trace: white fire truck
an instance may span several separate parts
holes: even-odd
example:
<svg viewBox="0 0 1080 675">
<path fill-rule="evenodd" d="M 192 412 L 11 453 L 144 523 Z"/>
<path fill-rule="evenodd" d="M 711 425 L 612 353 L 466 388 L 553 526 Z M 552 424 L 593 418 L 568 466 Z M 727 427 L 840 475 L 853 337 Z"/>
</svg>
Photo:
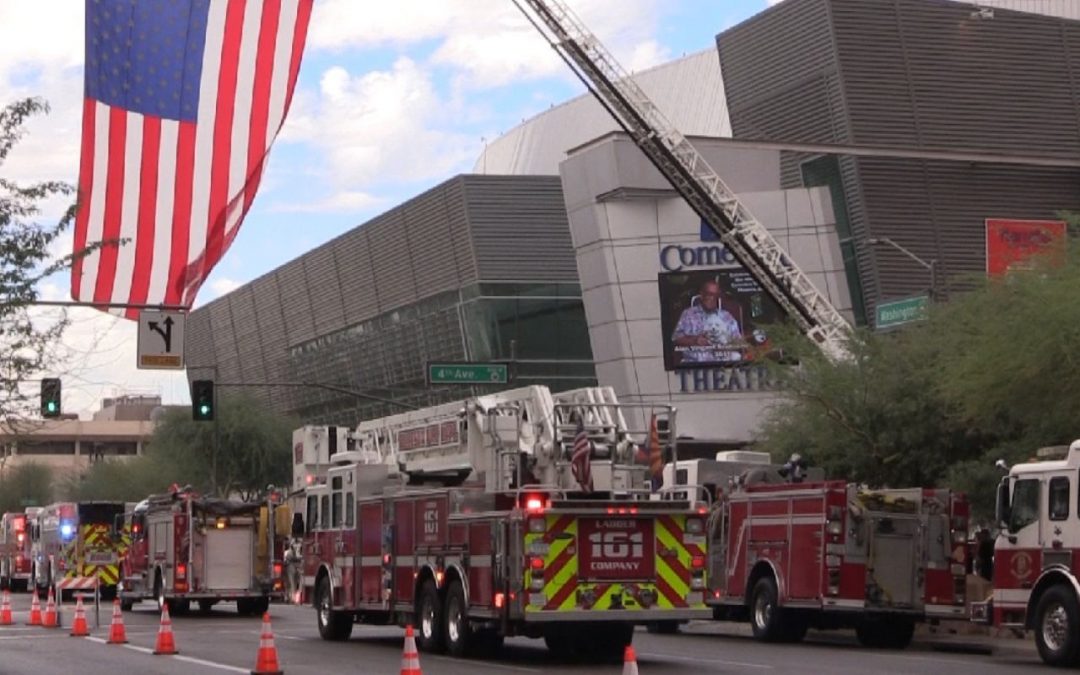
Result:
<svg viewBox="0 0 1080 675">
<path fill-rule="evenodd" d="M 316 607 L 319 632 L 327 640 L 347 639 L 355 622 L 381 624 L 416 623 L 420 649 L 461 655 L 475 647 L 491 647 L 510 634 L 544 638 L 550 649 L 566 654 L 618 657 L 633 638 L 633 625 L 655 621 L 709 618 L 705 603 L 705 510 L 644 487 L 645 467 L 634 462 L 645 431 L 628 428 L 623 411 L 632 408 L 639 418 L 663 417 L 674 430 L 674 411 L 668 406 L 621 406 L 609 388 L 590 388 L 553 396 L 545 387 L 533 386 L 363 422 L 330 459 L 332 465 L 305 490 L 304 598 Z M 300 451 L 296 472 L 308 471 Z"/>
<path fill-rule="evenodd" d="M 204 613 L 218 602 L 235 601 L 240 615 L 260 614 L 267 609 L 271 600 L 283 598 L 283 574 L 280 542 L 274 531 L 281 526 L 266 515 L 275 509 L 270 501 L 254 502 L 203 497 L 191 490 L 177 488 L 167 493 L 152 496 L 136 505 L 127 518 L 131 534 L 131 545 L 123 564 L 123 579 L 120 595 L 122 607 L 129 610 L 134 603 L 146 599 L 155 600 L 160 608 L 167 604 L 172 612 L 183 614 L 195 601 Z"/>
<path fill-rule="evenodd" d="M 870 490 L 840 481 L 824 481 L 820 470 L 774 466 L 766 452 L 720 452 L 715 460 L 687 460 L 665 468 L 671 480 L 700 485 L 716 497 L 709 514 L 709 602 L 719 619 L 750 620 L 755 638 L 767 641 L 800 641 L 809 628 L 854 628 L 862 645 L 901 648 L 910 643 L 917 620 L 964 617 L 968 503 L 962 495 L 943 489 L 902 489 Z"/>
<path fill-rule="evenodd" d="M 1080 665 L 1080 565 L 1077 561 L 1080 539 L 1080 445 L 1079 439 L 1069 446 L 1063 458 L 1014 465 L 998 486 L 996 516 L 1000 529 L 994 546 L 993 591 L 989 602 L 972 604 L 972 620 L 1000 627 L 1033 630 L 1038 651 L 1044 662 L 1057 666 Z"/>
<path fill-rule="evenodd" d="M 27 525 L 27 517 L 25 513 L 5 513 L 0 520 L 0 589 L 28 590 L 32 569 L 31 542 Z"/>
</svg>

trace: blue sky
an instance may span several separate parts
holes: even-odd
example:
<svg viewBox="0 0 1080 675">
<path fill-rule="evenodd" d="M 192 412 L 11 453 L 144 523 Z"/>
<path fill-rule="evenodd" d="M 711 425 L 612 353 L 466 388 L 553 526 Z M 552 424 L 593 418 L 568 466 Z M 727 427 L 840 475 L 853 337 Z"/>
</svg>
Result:
<svg viewBox="0 0 1080 675">
<path fill-rule="evenodd" d="M 533 115 L 582 92 L 582 88 L 508 0 L 397 0 L 388 4 L 350 0 L 317 0 L 292 111 L 276 144 L 260 192 L 233 245 L 200 293 L 198 304 L 208 302 L 448 178 L 471 169 L 484 144 Z M 0 3 L 0 23 L 5 29 L 0 45 L 0 105 L 31 94 L 48 99 L 54 111 L 29 125 L 30 134 L 0 171 L 5 178 L 26 181 L 54 178 L 75 182 L 78 162 L 83 50 L 82 3 L 75 0 Z M 715 34 L 774 4 L 774 0 L 567 0 L 627 69 L 638 70 L 714 46 Z M 188 402 L 183 374 L 135 370 L 135 324 L 88 310 L 73 310 L 75 322 L 56 372 L 64 377 L 64 410 L 89 416 L 103 397 L 127 392 L 162 394 L 168 404 Z M 43 288 L 46 297 L 68 298 L 66 275 Z M 54 216 L 62 206 L 49 204 Z M 70 238 L 60 249 L 70 251 Z"/>
</svg>

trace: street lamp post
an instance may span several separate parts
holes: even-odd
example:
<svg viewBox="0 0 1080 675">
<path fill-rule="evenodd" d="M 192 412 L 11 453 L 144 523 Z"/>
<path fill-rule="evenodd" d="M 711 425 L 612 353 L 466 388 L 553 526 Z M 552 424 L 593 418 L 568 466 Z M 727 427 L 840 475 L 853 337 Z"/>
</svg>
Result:
<svg viewBox="0 0 1080 675">
<path fill-rule="evenodd" d="M 927 261 L 917 255 L 905 247 L 899 244 L 890 238 L 884 237 L 873 237 L 866 240 L 869 245 L 885 244 L 894 248 L 907 256 L 928 270 L 929 274 L 929 297 L 932 302 L 936 299 L 937 280 L 937 259 L 932 259 Z"/>
</svg>

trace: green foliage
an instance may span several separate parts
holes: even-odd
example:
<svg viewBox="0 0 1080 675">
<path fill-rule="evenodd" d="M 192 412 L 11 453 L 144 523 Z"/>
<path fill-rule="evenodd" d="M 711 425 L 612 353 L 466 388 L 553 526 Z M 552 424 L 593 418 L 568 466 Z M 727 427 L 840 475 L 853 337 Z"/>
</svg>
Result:
<svg viewBox="0 0 1080 675">
<path fill-rule="evenodd" d="M 62 182 L 47 181 L 25 186 L 0 176 L 0 416 L 7 419 L 23 417 L 35 407 L 37 392 L 19 386 L 49 366 L 53 355 L 51 347 L 57 344 L 68 324 L 66 313 L 53 322 L 35 321 L 29 309 L 39 296 L 38 282 L 70 265 L 71 257 L 51 260 L 49 248 L 73 219 L 75 206 L 71 205 L 57 224 L 45 225 L 38 222 L 42 203 L 50 198 L 74 195 L 74 187 Z M 43 101 L 31 98 L 15 102 L 0 111 L 0 169 L 23 133 L 22 126 L 29 117 L 49 110 Z"/>
<path fill-rule="evenodd" d="M 144 456 L 129 460 L 118 460 L 97 463 L 76 483 L 68 487 L 68 494 L 80 499 L 120 499 L 133 501 L 164 490 L 174 483 L 181 485 L 190 484 L 202 491 L 223 496 L 236 493 L 245 498 L 255 497 L 270 484 L 287 485 L 291 480 L 291 433 L 298 424 L 267 409 L 251 396 L 219 394 L 216 422 L 193 422 L 188 408 L 169 409 L 159 420 Z"/>
<path fill-rule="evenodd" d="M 994 492 L 1000 473 L 993 466 L 995 460 L 1029 461 L 1040 446 L 1068 444 L 1080 434 L 1080 307 L 1075 292 L 1080 286 L 1080 251 L 1070 250 L 1066 264 L 1056 267 L 1040 263 L 1002 279 L 972 281 L 972 291 L 954 295 L 950 303 L 934 307 L 928 320 L 889 334 L 859 333 L 850 340 L 851 360 L 833 365 L 804 340 L 782 337 L 786 350 L 799 358 L 798 368 L 774 367 L 785 398 L 769 412 L 762 426 L 762 445 L 779 460 L 797 451 L 827 471 L 828 475 L 878 486 L 947 486 L 967 491 L 977 519 L 987 524 L 992 517 Z"/>
<path fill-rule="evenodd" d="M 45 465 L 30 462 L 0 470 L 0 513 L 21 512 L 28 506 L 43 506 L 53 502 L 52 486 L 53 472 L 51 468 Z"/>
</svg>

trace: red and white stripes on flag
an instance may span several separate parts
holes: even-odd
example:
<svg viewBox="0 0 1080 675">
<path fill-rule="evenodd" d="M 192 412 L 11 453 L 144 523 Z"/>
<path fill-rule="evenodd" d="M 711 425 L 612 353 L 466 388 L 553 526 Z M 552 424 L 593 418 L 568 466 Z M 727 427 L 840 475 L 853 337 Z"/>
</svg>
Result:
<svg viewBox="0 0 1080 675">
<path fill-rule="evenodd" d="M 578 416 L 574 440 L 571 455 L 571 472 L 583 491 L 590 492 L 594 489 L 591 473 L 591 461 L 592 443 L 583 424 L 582 416 Z"/>
<path fill-rule="evenodd" d="M 126 74 L 109 81 L 101 64 L 95 64 L 94 86 L 99 90 L 120 85 L 123 105 L 88 88 L 84 103 L 79 207 L 74 236 L 75 255 L 100 241 L 101 247 L 74 262 L 72 274 L 72 298 L 84 302 L 192 306 L 196 293 L 234 239 L 253 200 L 272 143 L 285 120 L 300 66 L 313 0 L 164 0 L 142 0 L 138 3 L 87 0 L 88 83 L 91 77 L 90 40 L 113 35 L 91 24 L 91 16 L 127 21 L 127 12 L 142 21 L 154 21 L 154 11 L 177 13 L 177 2 L 200 8 L 206 17 L 191 25 L 202 32 L 193 38 L 188 24 L 175 27 L 190 46 L 185 58 L 202 60 L 197 82 L 186 82 L 178 75 L 149 86 L 134 65 L 158 72 L 147 60 L 157 46 L 130 45 Z M 151 114 L 145 99 L 157 95 L 164 101 L 192 94 L 190 87 L 196 87 L 197 108 L 186 120 L 183 115 Z M 113 312 L 137 319 L 138 309 L 117 309 Z"/>
</svg>

